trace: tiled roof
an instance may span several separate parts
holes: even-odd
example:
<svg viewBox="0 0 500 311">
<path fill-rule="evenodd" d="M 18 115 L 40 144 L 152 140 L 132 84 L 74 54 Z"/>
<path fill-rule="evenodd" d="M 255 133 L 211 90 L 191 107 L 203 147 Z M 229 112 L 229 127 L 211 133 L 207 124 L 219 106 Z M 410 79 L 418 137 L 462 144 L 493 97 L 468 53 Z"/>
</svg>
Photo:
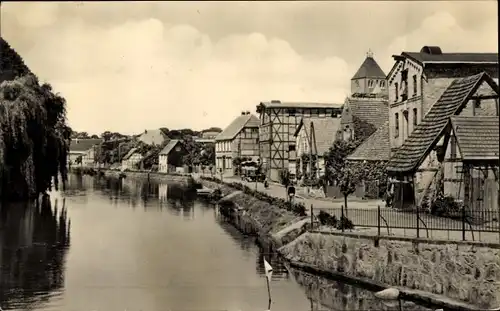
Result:
<svg viewBox="0 0 500 311">
<path fill-rule="evenodd" d="M 499 116 L 481 116 L 467 117 L 461 116 L 451 116 L 451 122 L 459 148 L 463 160 L 484 159 L 499 159 Z"/>
<path fill-rule="evenodd" d="M 342 121 L 343 124 L 352 122 L 352 119 L 348 118 L 348 116 L 356 117 L 361 120 L 370 124 L 377 128 L 381 127 L 387 120 L 389 116 L 389 112 L 388 101 L 383 99 L 371 98 L 346 98 L 346 105 L 343 110 L 349 108 L 351 113 L 343 112 Z"/>
<path fill-rule="evenodd" d="M 172 140 L 170 140 L 166 146 L 161 150 L 159 154 L 164 155 L 168 155 L 173 148 L 179 143 L 180 143 L 180 140 L 174 139 Z"/>
<path fill-rule="evenodd" d="M 388 165 L 387 170 L 391 172 L 410 172 L 415 170 L 420 164 L 436 142 L 448 123 L 450 117 L 456 114 L 467 103 L 468 99 L 476 90 L 483 81 L 487 81 L 497 93 L 499 88 L 487 74 L 482 73 L 472 76 L 454 80 L 439 99 L 431 108 L 422 121 L 405 141 L 401 147 L 400 146 L 390 160 Z"/>
<path fill-rule="evenodd" d="M 342 108 L 342 104 L 328 103 L 324 103 L 302 102 L 286 102 L 276 101 L 273 101 L 269 102 L 263 102 L 259 103 L 266 108 L 321 108 L 327 108 L 338 109 Z"/>
<path fill-rule="evenodd" d="M 123 160 L 127 160 L 138 150 L 137 148 L 133 148 L 121 159 Z"/>
<path fill-rule="evenodd" d="M 161 145 L 168 137 L 162 130 L 158 129 L 153 129 L 151 130 L 147 130 L 138 137 L 140 141 L 141 141 L 147 144 L 154 144 Z"/>
<path fill-rule="evenodd" d="M 227 127 L 218 135 L 216 136 L 215 140 L 229 140 L 234 139 L 237 134 L 245 127 L 259 127 L 260 121 L 255 115 L 251 114 L 244 114 L 246 115 L 241 115 L 234 119 L 232 123 Z"/>
<path fill-rule="evenodd" d="M 301 122 L 299 126 L 301 129 L 303 126 L 309 138 L 310 132 L 310 127 L 311 121 L 313 124 L 315 135 L 317 154 L 321 156 L 329 150 L 335 140 L 337 132 L 340 128 L 340 118 L 302 118 Z"/>
<path fill-rule="evenodd" d="M 354 161 L 385 161 L 389 160 L 390 156 L 390 150 L 389 127 L 389 121 L 387 121 L 379 128 L 359 146 L 355 150 L 352 154 L 347 157 L 347 160 Z"/>
<path fill-rule="evenodd" d="M 72 139 L 70 145 L 70 152 L 84 152 L 90 150 L 93 146 L 101 144 L 104 141 L 101 139 Z"/>
<path fill-rule="evenodd" d="M 352 78 L 351 80 L 365 78 L 378 78 L 385 79 L 386 75 L 380 67 L 373 57 L 368 56 L 364 61 L 358 70 Z"/>
<path fill-rule="evenodd" d="M 423 64 L 426 63 L 498 63 L 498 53 L 453 53 L 431 54 L 419 52 L 402 52 L 402 56 L 408 57 L 414 60 Z"/>
</svg>

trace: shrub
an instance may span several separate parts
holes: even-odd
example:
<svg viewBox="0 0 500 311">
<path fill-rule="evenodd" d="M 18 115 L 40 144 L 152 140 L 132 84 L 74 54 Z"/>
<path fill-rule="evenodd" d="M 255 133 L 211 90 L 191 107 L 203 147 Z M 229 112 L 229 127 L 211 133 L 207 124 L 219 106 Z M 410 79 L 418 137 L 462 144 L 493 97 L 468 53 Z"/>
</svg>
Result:
<svg viewBox="0 0 500 311">
<path fill-rule="evenodd" d="M 286 169 L 284 169 L 279 171 L 279 179 L 281 184 L 285 186 L 287 186 L 289 185 L 291 180 L 290 171 Z"/>
<path fill-rule="evenodd" d="M 434 200 L 431 205 L 431 214 L 438 216 L 447 217 L 460 217 L 461 208 L 459 203 L 455 201 L 455 199 L 451 196 L 446 196 L 441 193 L 439 193 Z"/>
<path fill-rule="evenodd" d="M 328 213 L 321 210 L 318 216 L 318 219 L 321 224 L 327 226 L 333 227 L 341 231 L 343 226 L 344 230 L 350 230 L 354 229 L 354 225 L 351 220 L 344 216 L 342 216 L 340 220 L 337 219 L 335 215 L 333 215 L 333 216 Z"/>
</svg>

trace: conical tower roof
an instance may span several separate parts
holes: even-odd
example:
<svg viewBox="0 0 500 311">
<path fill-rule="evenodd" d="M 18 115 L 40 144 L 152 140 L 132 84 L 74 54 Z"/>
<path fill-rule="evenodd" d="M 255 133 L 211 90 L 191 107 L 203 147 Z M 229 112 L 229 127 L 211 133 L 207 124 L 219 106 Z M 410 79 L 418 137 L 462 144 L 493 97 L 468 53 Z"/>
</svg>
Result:
<svg viewBox="0 0 500 311">
<path fill-rule="evenodd" d="M 366 58 L 356 73 L 351 80 L 366 78 L 378 78 L 385 79 L 386 75 L 374 59 L 372 54 L 369 51 Z"/>
</svg>

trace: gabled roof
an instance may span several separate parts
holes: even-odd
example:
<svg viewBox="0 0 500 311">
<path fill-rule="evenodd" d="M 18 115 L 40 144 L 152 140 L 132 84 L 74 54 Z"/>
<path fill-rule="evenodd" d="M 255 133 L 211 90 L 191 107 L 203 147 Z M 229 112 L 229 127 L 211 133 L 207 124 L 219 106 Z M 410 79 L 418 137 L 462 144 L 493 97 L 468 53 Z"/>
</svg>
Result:
<svg viewBox="0 0 500 311">
<path fill-rule="evenodd" d="M 93 146 L 101 144 L 104 141 L 101 139 L 72 139 L 70 145 L 70 152 L 84 152 L 90 150 Z"/>
<path fill-rule="evenodd" d="M 343 105 L 342 104 L 328 103 L 301 102 L 286 102 L 276 101 L 272 101 L 270 102 L 261 102 L 258 107 L 271 108 L 309 108 L 313 109 L 318 108 L 324 108 L 341 109 Z"/>
<path fill-rule="evenodd" d="M 121 159 L 123 160 L 127 160 L 138 150 L 137 148 L 133 148 Z"/>
<path fill-rule="evenodd" d="M 359 79 L 364 78 L 376 78 L 385 79 L 386 75 L 380 67 L 373 57 L 369 56 L 368 55 L 358 70 L 352 78 L 351 80 Z"/>
<path fill-rule="evenodd" d="M 387 121 L 389 115 L 389 111 L 388 102 L 386 99 L 376 98 L 359 98 L 346 98 L 344 109 L 342 116 L 342 124 L 353 122 L 348 116 L 356 117 L 363 121 L 373 125 L 376 129 L 383 125 L 385 121 Z M 351 110 L 349 112 L 345 111 L 347 109 Z"/>
<path fill-rule="evenodd" d="M 421 122 L 395 153 L 389 161 L 387 169 L 390 172 L 394 172 L 407 173 L 415 171 L 428 154 L 433 146 L 436 144 L 442 133 L 448 124 L 450 117 L 456 114 L 462 109 L 480 85 L 484 82 L 488 83 L 494 91 L 498 94 L 498 87 L 491 78 L 486 73 L 481 73 L 476 75 L 464 78 L 454 80 L 439 99 L 430 109 Z"/>
<path fill-rule="evenodd" d="M 317 153 L 320 157 L 329 150 L 335 140 L 337 132 L 340 128 L 340 118 L 302 118 L 295 132 L 295 136 L 297 136 L 301 129 L 304 129 L 309 138 L 311 134 L 310 127 L 312 121 L 314 129 L 316 144 Z M 313 148 L 313 153 L 316 150 Z"/>
<path fill-rule="evenodd" d="M 232 123 L 227 127 L 218 135 L 217 135 L 215 139 L 216 141 L 225 140 L 230 140 L 235 138 L 238 133 L 240 133 L 243 128 L 248 127 L 258 128 L 260 123 L 259 119 L 255 115 L 251 114 L 244 114 L 246 115 L 241 115 L 234 119 Z"/>
<path fill-rule="evenodd" d="M 172 139 L 174 140 L 170 140 L 166 146 L 161 150 L 159 154 L 162 155 L 168 155 L 173 149 L 177 144 L 181 143 L 181 141 L 176 139 Z"/>
<path fill-rule="evenodd" d="M 390 157 L 390 150 L 389 127 L 389 121 L 387 121 L 370 136 L 359 146 L 355 150 L 352 154 L 347 157 L 347 160 L 352 161 L 388 161 Z"/>
<path fill-rule="evenodd" d="M 463 160 L 471 160 L 488 159 L 499 160 L 499 116 L 475 116 L 471 117 L 459 116 L 453 116 L 450 118 L 454 134 L 457 140 L 457 144 L 459 148 L 461 156 Z"/>
</svg>

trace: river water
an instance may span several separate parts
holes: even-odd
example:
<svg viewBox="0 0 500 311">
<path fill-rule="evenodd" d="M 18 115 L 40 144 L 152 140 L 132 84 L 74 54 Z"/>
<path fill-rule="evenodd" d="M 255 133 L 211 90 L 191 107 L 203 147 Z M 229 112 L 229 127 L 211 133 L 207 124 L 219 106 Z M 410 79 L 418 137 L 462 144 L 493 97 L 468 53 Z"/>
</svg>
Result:
<svg viewBox="0 0 500 311">
<path fill-rule="evenodd" d="M 350 286 L 322 279 L 296 271 L 288 272 L 274 254 L 266 254 L 257 246 L 253 237 L 245 237 L 233 227 L 222 220 L 213 206 L 197 201 L 176 184 L 145 183 L 130 179 L 118 180 L 71 175 L 66 191 L 52 193 L 48 204 L 13 204 L 1 207 L 0 231 L 0 307 L 5 310 L 110 311 L 226 310 L 263 311 L 268 309 L 268 293 L 263 268 L 264 256 L 274 268 L 271 284 L 272 311 L 332 310 L 426 310 L 418 305 L 405 302 L 385 304 L 374 298 L 372 293 Z"/>
</svg>

